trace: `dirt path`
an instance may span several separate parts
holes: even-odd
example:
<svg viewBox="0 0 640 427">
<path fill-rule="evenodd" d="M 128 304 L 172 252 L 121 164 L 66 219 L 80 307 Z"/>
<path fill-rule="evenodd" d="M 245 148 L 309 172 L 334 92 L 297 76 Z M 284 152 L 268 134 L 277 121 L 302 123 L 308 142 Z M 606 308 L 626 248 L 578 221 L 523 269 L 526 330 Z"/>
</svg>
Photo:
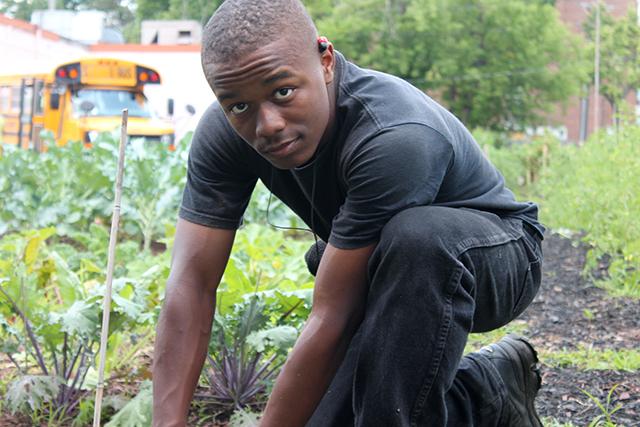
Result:
<svg viewBox="0 0 640 427">
<path fill-rule="evenodd" d="M 603 291 L 581 276 L 585 260 L 586 249 L 581 246 L 574 246 L 570 240 L 556 235 L 548 235 L 544 243 L 544 273 L 541 289 L 536 299 L 521 318 L 527 322 L 527 334 L 540 351 L 571 351 L 587 347 L 597 350 L 616 349 L 640 349 L 640 301 L 621 298 L 611 298 Z M 640 426 L 640 372 L 621 372 L 608 370 L 588 371 L 571 368 L 554 368 L 543 365 L 543 386 L 537 401 L 540 415 L 554 418 L 562 422 L 570 422 L 578 426 L 586 426 L 597 416 L 602 413 L 596 406 L 581 390 L 585 390 L 604 403 L 611 388 L 618 384 L 614 394 L 613 407 L 619 403 L 623 406 L 612 418 L 619 426 Z"/>
</svg>

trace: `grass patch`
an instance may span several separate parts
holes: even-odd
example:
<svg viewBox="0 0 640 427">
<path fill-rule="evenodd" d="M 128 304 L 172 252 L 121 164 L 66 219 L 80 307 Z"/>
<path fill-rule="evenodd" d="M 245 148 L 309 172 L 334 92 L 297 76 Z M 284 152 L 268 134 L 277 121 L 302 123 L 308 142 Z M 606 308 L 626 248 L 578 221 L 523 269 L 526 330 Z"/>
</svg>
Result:
<svg viewBox="0 0 640 427">
<path fill-rule="evenodd" d="M 520 199 L 531 199 L 540 205 L 540 218 L 543 224 L 554 230 L 565 229 L 579 231 L 580 237 L 590 248 L 585 269 L 586 275 L 596 268 L 600 259 L 605 255 L 611 258 L 607 276 L 597 283 L 614 296 L 640 298 L 640 222 L 636 221 L 640 213 L 640 194 L 637 190 L 637 172 L 640 168 L 640 127 L 626 123 L 617 133 L 611 134 L 602 133 L 589 139 L 584 145 L 562 144 L 550 137 L 535 138 L 525 143 L 510 142 L 498 134 L 479 130 L 473 134 L 490 159 L 502 172 L 508 185 Z"/>
<path fill-rule="evenodd" d="M 640 222 L 636 221 L 640 213 L 640 194 L 637 190 L 637 172 L 640 168 L 640 144 L 636 144 L 640 136 L 640 126 L 623 126 L 618 133 L 610 135 L 601 134 L 599 139 L 592 138 L 582 146 L 565 145 L 552 153 L 548 167 L 541 169 L 540 180 L 534 184 L 535 192 L 540 197 L 534 197 L 540 204 L 542 222 L 553 229 L 564 228 L 584 231 L 583 239 L 590 247 L 585 269 L 587 273 L 596 268 L 600 258 L 606 255 L 612 258 L 608 268 L 608 276 L 600 285 L 613 295 L 640 298 Z"/>
<path fill-rule="evenodd" d="M 606 290 L 609 295 L 616 297 L 623 297 L 636 299 L 640 299 L 640 270 L 628 270 L 624 274 L 618 273 L 609 279 L 596 281 L 595 284 L 600 287 Z"/>
<path fill-rule="evenodd" d="M 484 333 L 476 333 L 470 334 L 465 349 L 465 354 L 471 352 L 479 350 L 482 347 L 496 342 L 508 334 L 512 333 L 522 335 L 527 328 L 527 322 L 520 320 L 516 320 L 503 327 L 495 330 Z"/>
<path fill-rule="evenodd" d="M 636 371 L 640 370 L 640 350 L 632 349 L 627 349 L 613 350 L 611 349 L 599 350 L 588 347 L 583 347 L 574 351 L 558 351 L 550 352 L 543 350 L 539 351 L 541 361 L 548 366 L 559 367 L 572 367 L 584 370 L 605 370 L 628 371 Z"/>
</svg>

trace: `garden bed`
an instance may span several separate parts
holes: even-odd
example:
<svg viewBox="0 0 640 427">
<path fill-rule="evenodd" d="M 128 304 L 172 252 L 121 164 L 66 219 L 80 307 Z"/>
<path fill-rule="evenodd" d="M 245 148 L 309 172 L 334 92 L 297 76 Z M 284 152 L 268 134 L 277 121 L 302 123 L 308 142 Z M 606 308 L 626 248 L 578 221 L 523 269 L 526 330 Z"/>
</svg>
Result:
<svg viewBox="0 0 640 427">
<path fill-rule="evenodd" d="M 525 332 L 541 354 L 542 361 L 550 360 L 549 365 L 542 366 L 543 384 L 537 402 L 540 415 L 578 426 L 588 425 L 594 418 L 602 413 L 593 400 L 581 390 L 587 391 L 604 404 L 612 387 L 618 385 L 612 396 L 611 408 L 621 403 L 622 408 L 612 416 L 613 421 L 622 426 L 640 426 L 640 373 L 637 368 L 631 371 L 611 369 L 589 370 L 579 365 L 592 362 L 603 353 L 608 355 L 601 366 L 614 365 L 615 354 L 631 354 L 629 363 L 637 366 L 640 337 L 640 301 L 628 298 L 612 298 L 582 275 L 585 259 L 586 248 L 558 235 L 548 235 L 544 242 L 543 282 L 538 296 L 521 318 L 527 324 Z M 551 362 L 561 354 L 574 355 L 572 363 Z"/>
<path fill-rule="evenodd" d="M 577 426 L 587 425 L 595 418 L 603 413 L 595 403 L 594 398 L 606 405 L 607 396 L 613 387 L 617 386 L 611 396 L 610 407 L 623 406 L 611 418 L 620 426 L 640 426 L 640 371 L 637 366 L 640 361 L 638 345 L 640 341 L 640 300 L 610 297 L 590 280 L 582 277 L 587 247 L 555 234 L 549 234 L 544 242 L 543 282 L 539 293 L 534 302 L 511 328 L 529 337 L 539 352 L 542 363 L 543 386 L 537 400 L 538 412 L 547 420 L 545 424 L 570 423 Z M 195 404 L 190 417 L 192 425 L 211 426 L 224 425 L 214 423 L 212 415 L 219 411 L 209 405 Z M 6 414 L 0 415 L 0 426 L 32 426 L 28 418 Z M 493 340 L 495 336 L 479 337 L 474 334 L 472 341 Z M 0 374 L 8 373 L 9 364 L 1 363 Z M 627 370 L 617 369 L 616 363 Z M 592 399 L 583 392 L 591 393 Z"/>
</svg>

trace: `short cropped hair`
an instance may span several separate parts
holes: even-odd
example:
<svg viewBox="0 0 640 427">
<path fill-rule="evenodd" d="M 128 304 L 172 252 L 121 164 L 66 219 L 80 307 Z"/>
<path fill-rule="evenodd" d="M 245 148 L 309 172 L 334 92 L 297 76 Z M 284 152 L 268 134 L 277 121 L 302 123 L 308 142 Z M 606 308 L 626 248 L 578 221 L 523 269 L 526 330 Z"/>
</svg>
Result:
<svg viewBox="0 0 640 427">
<path fill-rule="evenodd" d="M 317 36 L 317 30 L 311 18 L 300 0 L 225 0 L 206 24 L 203 34 L 202 49 L 202 64 L 221 63 L 239 58 L 272 40 L 283 37 L 283 34 L 292 35 L 296 41 L 314 44 Z"/>
</svg>

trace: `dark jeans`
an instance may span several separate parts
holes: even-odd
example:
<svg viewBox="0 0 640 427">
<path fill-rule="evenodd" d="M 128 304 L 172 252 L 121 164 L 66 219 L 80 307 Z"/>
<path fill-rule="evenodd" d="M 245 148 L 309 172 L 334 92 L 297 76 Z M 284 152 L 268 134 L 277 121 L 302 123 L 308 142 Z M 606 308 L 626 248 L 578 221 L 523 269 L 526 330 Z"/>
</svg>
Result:
<svg viewBox="0 0 640 427">
<path fill-rule="evenodd" d="M 473 210 L 427 206 L 408 209 L 393 217 L 383 230 L 380 240 L 369 262 L 369 291 L 365 317 L 349 348 L 345 359 L 307 426 L 327 427 L 458 426 L 499 426 L 505 409 L 506 394 L 505 387 L 496 370 L 484 357 L 473 353 L 462 357 L 469 332 L 489 331 L 504 325 L 519 315 L 532 301 L 539 287 L 541 258 L 540 239 L 531 227 L 516 219 L 502 219 L 492 214 Z"/>
</svg>

